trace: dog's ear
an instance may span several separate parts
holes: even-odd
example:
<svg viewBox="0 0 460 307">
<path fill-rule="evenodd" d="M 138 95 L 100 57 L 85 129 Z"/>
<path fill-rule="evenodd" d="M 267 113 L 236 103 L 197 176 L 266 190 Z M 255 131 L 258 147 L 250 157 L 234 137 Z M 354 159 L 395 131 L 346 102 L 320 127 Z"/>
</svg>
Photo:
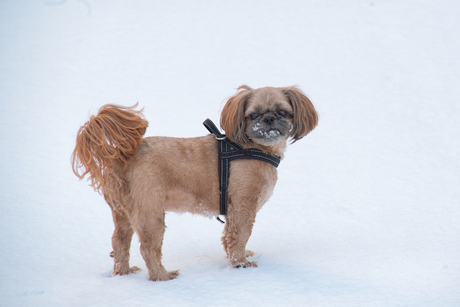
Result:
<svg viewBox="0 0 460 307">
<path fill-rule="evenodd" d="M 242 85 L 238 88 L 238 92 L 228 100 L 223 109 L 221 115 L 221 119 L 220 123 L 221 127 L 225 132 L 228 138 L 232 141 L 239 143 L 245 143 L 250 142 L 245 132 L 246 128 L 245 111 L 246 104 L 248 100 L 251 96 L 253 92 L 252 88 L 246 85 Z"/>
<path fill-rule="evenodd" d="M 287 96 L 292 106 L 293 110 L 293 128 L 290 136 L 293 143 L 307 135 L 311 131 L 317 126 L 318 122 L 318 115 L 311 101 L 307 97 L 300 89 L 295 86 L 282 88 L 283 93 Z"/>
</svg>

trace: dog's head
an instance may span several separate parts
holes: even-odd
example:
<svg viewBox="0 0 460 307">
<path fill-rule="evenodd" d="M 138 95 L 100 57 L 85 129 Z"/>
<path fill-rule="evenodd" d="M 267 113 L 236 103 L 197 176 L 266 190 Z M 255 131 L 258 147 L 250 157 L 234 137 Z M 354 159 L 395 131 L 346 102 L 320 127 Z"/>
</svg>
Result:
<svg viewBox="0 0 460 307">
<path fill-rule="evenodd" d="M 222 111 L 221 118 L 221 126 L 225 131 L 228 138 L 233 141 L 239 143 L 248 143 L 253 142 L 260 145 L 267 146 L 272 146 L 286 141 L 290 138 L 294 142 L 302 138 L 315 128 L 318 122 L 318 115 L 312 103 L 300 89 L 294 86 L 281 88 L 267 87 L 257 89 L 253 89 L 245 85 L 238 87 L 238 92 L 228 100 Z"/>
</svg>

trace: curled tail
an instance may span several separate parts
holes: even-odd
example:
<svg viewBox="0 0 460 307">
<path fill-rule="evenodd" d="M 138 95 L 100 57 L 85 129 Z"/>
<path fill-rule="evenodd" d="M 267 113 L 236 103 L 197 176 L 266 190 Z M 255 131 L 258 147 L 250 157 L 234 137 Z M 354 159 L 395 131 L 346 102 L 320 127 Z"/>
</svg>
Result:
<svg viewBox="0 0 460 307">
<path fill-rule="evenodd" d="M 98 192 L 104 185 L 103 175 L 105 170 L 116 162 L 124 164 L 137 152 L 139 146 L 142 142 L 142 138 L 149 123 L 143 117 L 142 113 L 143 109 L 139 111 L 133 110 L 138 106 L 137 102 L 133 107 L 125 107 L 108 104 L 100 108 L 97 116 L 91 116 L 90 120 L 81 126 L 77 134 L 76 145 L 71 157 L 73 171 L 78 178 L 83 179 L 88 173 L 91 186 Z"/>
</svg>

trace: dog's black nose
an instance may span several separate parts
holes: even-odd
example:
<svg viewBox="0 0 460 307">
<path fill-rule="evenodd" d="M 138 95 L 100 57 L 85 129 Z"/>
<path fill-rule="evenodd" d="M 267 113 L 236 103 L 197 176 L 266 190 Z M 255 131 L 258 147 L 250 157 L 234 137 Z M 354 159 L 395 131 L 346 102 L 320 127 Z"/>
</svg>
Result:
<svg viewBox="0 0 460 307">
<path fill-rule="evenodd" d="M 274 123 L 275 119 L 275 117 L 273 116 L 268 116 L 263 119 L 263 120 L 266 124 L 270 125 Z"/>
</svg>

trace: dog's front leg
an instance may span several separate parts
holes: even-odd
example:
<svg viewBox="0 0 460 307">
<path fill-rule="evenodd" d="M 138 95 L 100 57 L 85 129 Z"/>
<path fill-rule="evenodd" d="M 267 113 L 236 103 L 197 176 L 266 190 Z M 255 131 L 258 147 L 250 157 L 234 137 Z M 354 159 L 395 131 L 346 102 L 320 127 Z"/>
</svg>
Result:
<svg viewBox="0 0 460 307">
<path fill-rule="evenodd" d="M 236 268 L 243 267 L 257 267 L 257 263 L 248 261 L 245 256 L 254 254 L 250 251 L 246 251 L 246 245 L 252 232 L 253 225 L 255 221 L 255 213 L 243 207 L 240 207 L 235 210 L 230 210 L 226 218 L 227 223 L 224 230 L 224 234 L 222 241 L 231 265 Z"/>
</svg>

